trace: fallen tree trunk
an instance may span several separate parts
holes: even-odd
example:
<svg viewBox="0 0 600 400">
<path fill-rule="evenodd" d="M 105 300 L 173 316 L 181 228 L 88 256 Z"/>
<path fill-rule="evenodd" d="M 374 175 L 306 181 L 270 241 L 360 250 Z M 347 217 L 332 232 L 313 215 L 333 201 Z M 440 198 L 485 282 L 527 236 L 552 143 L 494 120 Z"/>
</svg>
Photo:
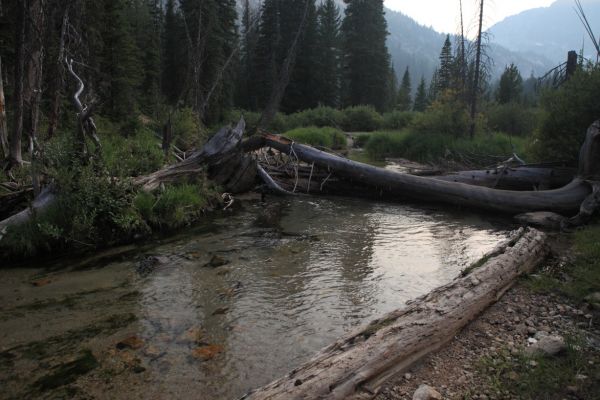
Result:
<svg viewBox="0 0 600 400">
<path fill-rule="evenodd" d="M 51 187 L 46 187 L 34 200 L 31 205 L 31 206 L 10 217 L 0 221 L 0 241 L 4 236 L 8 228 L 22 225 L 29 221 L 34 214 L 41 213 L 48 209 L 53 204 L 56 199 Z"/>
<path fill-rule="evenodd" d="M 439 202 L 511 214 L 517 214 L 538 211 L 549 211 L 558 213 L 575 214 L 582 203 L 592 192 L 591 186 L 582 179 L 575 179 L 567 185 L 559 189 L 543 191 L 518 191 L 500 190 L 424 177 L 398 173 L 357 162 L 296 143 L 280 136 L 265 134 L 258 140 L 253 141 L 253 147 L 270 147 L 288 155 L 292 158 L 320 168 L 351 182 L 358 182 L 370 187 L 373 192 L 382 196 Z"/>
<path fill-rule="evenodd" d="M 562 187 L 570 183 L 577 174 L 577 170 L 573 168 L 563 167 L 527 166 L 519 166 L 517 167 L 499 167 L 486 170 L 464 171 L 460 171 L 446 175 L 436 176 L 432 176 L 432 178 L 445 181 L 465 183 L 471 185 L 483 186 L 491 188 L 509 190 L 549 190 Z"/>
<path fill-rule="evenodd" d="M 501 297 L 519 275 L 531 271 L 548 253 L 544 234 L 538 231 L 520 229 L 509 240 L 482 259 L 480 266 L 474 265 L 474 269 L 467 274 L 415 301 L 408 303 L 405 308 L 395 311 L 371 323 L 367 327 L 340 340 L 323 350 L 309 362 L 270 384 L 248 394 L 243 398 L 249 400 L 326 399 L 331 400 L 355 398 L 372 398 L 388 378 L 405 370 L 418 360 L 447 343 L 468 323 Z"/>
</svg>

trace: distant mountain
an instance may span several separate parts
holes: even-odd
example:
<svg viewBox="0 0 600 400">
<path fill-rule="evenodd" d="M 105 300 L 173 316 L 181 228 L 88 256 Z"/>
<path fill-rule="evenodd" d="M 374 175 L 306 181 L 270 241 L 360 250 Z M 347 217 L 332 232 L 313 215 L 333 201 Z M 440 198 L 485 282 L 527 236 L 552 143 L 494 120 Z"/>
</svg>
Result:
<svg viewBox="0 0 600 400">
<path fill-rule="evenodd" d="M 390 35 L 388 39 L 388 45 L 397 74 L 401 76 L 407 66 L 411 72 L 414 88 L 423 75 L 428 81 L 439 64 L 439 55 L 446 35 L 437 32 L 431 28 L 421 25 L 411 18 L 397 11 L 387 10 L 386 14 Z M 510 50 L 495 43 L 490 43 L 488 52 L 493 63 L 491 71 L 492 78 L 498 78 L 509 63 L 515 63 L 526 79 L 531 73 L 537 76 L 543 74 L 553 66 L 552 62 L 544 57 L 537 54 L 526 54 Z"/>
<path fill-rule="evenodd" d="M 568 51 L 573 50 L 579 52 L 583 45 L 586 57 L 596 57 L 590 40 L 574 9 L 575 5 L 574 0 L 558 0 L 549 7 L 538 8 L 525 11 L 517 15 L 506 18 L 489 29 L 493 41 L 511 50 L 530 54 L 532 53 L 539 54 L 547 58 L 555 65 L 566 61 Z M 596 36 L 600 35 L 600 0 L 581 0 L 583 7 L 589 21 L 595 31 Z"/>
<path fill-rule="evenodd" d="M 408 65 L 411 74 L 413 90 L 415 90 L 422 75 L 428 82 L 439 63 L 439 55 L 446 36 L 437 32 L 432 28 L 421 25 L 411 18 L 400 12 L 386 9 L 386 16 L 389 31 L 388 46 L 394 67 L 400 80 Z M 505 67 L 511 63 L 515 63 L 526 78 L 532 73 L 537 76 L 542 75 L 554 66 L 553 62 L 541 55 L 522 53 L 518 51 L 512 51 L 507 48 L 492 42 L 489 46 L 489 54 L 493 62 L 492 71 L 492 78 L 499 78 Z M 345 5 L 343 0 L 336 0 L 343 12 Z M 251 4 L 258 6 L 260 0 L 251 0 Z M 238 6 L 241 11 L 242 0 L 238 0 Z M 583 0 L 587 1 L 600 1 L 600 0 Z"/>
</svg>

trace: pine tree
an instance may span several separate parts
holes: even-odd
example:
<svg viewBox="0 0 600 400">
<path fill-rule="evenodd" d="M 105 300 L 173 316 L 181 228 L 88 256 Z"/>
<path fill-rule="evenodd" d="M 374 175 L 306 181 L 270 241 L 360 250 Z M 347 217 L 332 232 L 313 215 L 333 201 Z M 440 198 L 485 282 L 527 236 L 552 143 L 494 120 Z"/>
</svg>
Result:
<svg viewBox="0 0 600 400">
<path fill-rule="evenodd" d="M 340 64 L 341 54 L 340 43 L 341 45 L 340 32 L 341 19 L 339 9 L 334 0 L 326 0 L 320 6 L 318 12 L 319 19 L 318 44 L 317 69 L 317 84 L 319 96 L 319 103 L 326 106 L 337 107 L 340 105 L 340 80 L 341 68 Z"/>
<path fill-rule="evenodd" d="M 282 26 L 288 27 L 290 33 L 296 33 L 305 11 L 307 1 L 308 5 L 307 21 L 300 39 L 293 71 L 282 102 L 282 110 L 286 112 L 293 112 L 318 106 L 318 84 L 317 77 L 318 69 L 314 68 L 317 64 L 318 22 L 315 0 L 307 0 L 302 1 L 292 0 L 283 0 L 282 15 Z M 284 49 L 290 48 L 293 40 L 293 36 L 284 35 Z"/>
<path fill-rule="evenodd" d="M 427 91 L 426 86 L 425 78 L 422 77 L 416 92 L 415 99 L 413 107 L 413 111 L 421 112 L 425 111 L 429 104 Z"/>
<path fill-rule="evenodd" d="M 256 73 L 254 80 L 256 83 L 256 96 L 258 108 L 265 107 L 279 74 L 279 67 L 284 57 L 281 53 L 280 47 L 282 40 L 280 26 L 280 0 L 266 0 L 262 3 L 260 23 L 253 69 Z"/>
<path fill-rule="evenodd" d="M 242 44 L 240 64 L 238 75 L 238 79 L 236 97 L 236 104 L 243 109 L 253 110 L 257 109 L 256 92 L 257 87 L 254 80 L 257 74 L 254 69 L 255 61 L 255 52 L 258 36 L 258 26 L 255 13 L 250 4 L 250 0 L 245 0 L 242 16 Z"/>
<path fill-rule="evenodd" d="M 440 63 L 438 74 L 438 92 L 441 93 L 449 89 L 453 86 L 454 74 L 454 58 L 452 52 L 452 47 L 449 34 L 446 38 L 439 57 Z"/>
<path fill-rule="evenodd" d="M 401 84 L 400 89 L 398 92 L 397 105 L 397 109 L 401 111 L 407 111 L 411 109 L 412 103 L 412 99 L 411 95 L 412 91 L 411 84 L 411 80 L 408 66 L 404 73 Z"/>
<path fill-rule="evenodd" d="M 429 103 L 433 103 L 438 98 L 439 92 L 439 71 L 436 67 L 432 76 L 428 90 L 427 97 L 428 97 L 428 101 Z"/>
<path fill-rule="evenodd" d="M 162 42 L 163 42 L 162 55 L 162 76 L 161 80 L 162 92 L 169 104 L 174 105 L 180 97 L 183 86 L 183 81 L 185 74 L 185 65 L 182 61 L 185 53 L 185 37 L 182 17 L 176 9 L 175 0 L 167 0 L 165 13 Z"/>
<path fill-rule="evenodd" d="M 383 0 L 347 0 L 348 5 L 345 11 L 345 18 L 342 24 L 342 30 L 344 38 L 344 102 L 347 106 L 363 104 L 372 105 L 380 111 L 384 111 L 389 102 L 386 88 L 389 82 L 390 74 L 390 56 L 386 47 L 387 25 L 384 15 Z"/>
<path fill-rule="evenodd" d="M 521 100 L 520 99 L 523 91 L 523 79 L 516 65 L 512 64 L 506 67 L 500 79 L 499 86 L 496 93 L 496 99 L 500 104 L 504 104 Z"/>
<path fill-rule="evenodd" d="M 107 114 L 116 119 L 123 119 L 131 117 L 137 111 L 138 101 L 138 89 L 141 83 L 140 71 L 142 67 L 139 49 L 136 45 L 130 23 L 127 18 L 128 12 L 126 0 L 104 0 L 104 12 L 101 21 L 100 35 L 102 42 L 102 51 L 100 55 L 100 68 L 106 79 L 104 80 L 105 90 L 102 90 L 101 96 L 104 102 Z"/>
</svg>

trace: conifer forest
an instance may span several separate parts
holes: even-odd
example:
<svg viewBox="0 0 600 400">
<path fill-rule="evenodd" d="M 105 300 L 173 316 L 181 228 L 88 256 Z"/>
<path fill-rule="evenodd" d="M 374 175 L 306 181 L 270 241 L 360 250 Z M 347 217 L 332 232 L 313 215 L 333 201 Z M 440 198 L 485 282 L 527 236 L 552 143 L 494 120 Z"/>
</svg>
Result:
<svg viewBox="0 0 600 400">
<path fill-rule="evenodd" d="M 427 19 L 411 20 L 401 1 L 385 0 L 0 0 L 0 399 L 381 399 L 593 399 L 600 391 L 600 295 L 598 210 L 600 206 L 600 91 L 599 0 L 557 0 L 501 18 L 490 0 L 455 0 L 455 31 L 440 33 Z"/>
</svg>

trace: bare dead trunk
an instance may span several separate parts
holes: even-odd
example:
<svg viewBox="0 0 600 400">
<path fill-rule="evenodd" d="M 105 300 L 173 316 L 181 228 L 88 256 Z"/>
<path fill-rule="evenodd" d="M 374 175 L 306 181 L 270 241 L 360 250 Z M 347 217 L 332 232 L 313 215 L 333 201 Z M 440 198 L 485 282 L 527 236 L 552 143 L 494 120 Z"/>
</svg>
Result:
<svg viewBox="0 0 600 400">
<path fill-rule="evenodd" d="M 24 105 L 23 91 L 24 85 L 25 55 L 25 23 L 27 5 L 27 1 L 23 0 L 18 6 L 17 15 L 17 23 L 15 49 L 14 95 L 14 125 L 10 135 L 9 158 L 9 162 L 6 168 L 9 169 L 16 165 L 22 164 L 21 141 L 23 129 Z"/>
<path fill-rule="evenodd" d="M 461 329 L 502 296 L 514 282 L 517 277 L 532 270 L 544 259 L 548 252 L 544 234 L 533 229 L 527 230 L 521 229 L 508 241 L 501 245 L 475 265 L 473 270 L 400 309 L 374 321 L 366 327 L 337 341 L 323 350 L 307 363 L 295 369 L 285 376 L 245 396 L 246 400 L 323 399 L 331 400 L 352 399 L 365 399 L 374 397 L 388 378 L 404 371 L 426 355 L 438 349 L 451 340 Z"/>
<path fill-rule="evenodd" d="M 4 91 L 4 80 L 2 68 L 2 61 L 0 56 L 0 144 L 3 154 L 3 158 L 7 158 L 9 155 L 8 130 L 7 126 L 6 107 Z"/>
<path fill-rule="evenodd" d="M 473 138 L 475 133 L 476 123 L 475 118 L 476 118 L 478 98 L 480 86 L 481 58 L 482 34 L 483 15 L 484 5 L 484 0 L 480 0 L 479 18 L 478 25 L 478 34 L 476 44 L 476 53 L 475 68 L 472 93 L 470 114 L 471 118 L 470 133 L 470 137 Z"/>
</svg>

